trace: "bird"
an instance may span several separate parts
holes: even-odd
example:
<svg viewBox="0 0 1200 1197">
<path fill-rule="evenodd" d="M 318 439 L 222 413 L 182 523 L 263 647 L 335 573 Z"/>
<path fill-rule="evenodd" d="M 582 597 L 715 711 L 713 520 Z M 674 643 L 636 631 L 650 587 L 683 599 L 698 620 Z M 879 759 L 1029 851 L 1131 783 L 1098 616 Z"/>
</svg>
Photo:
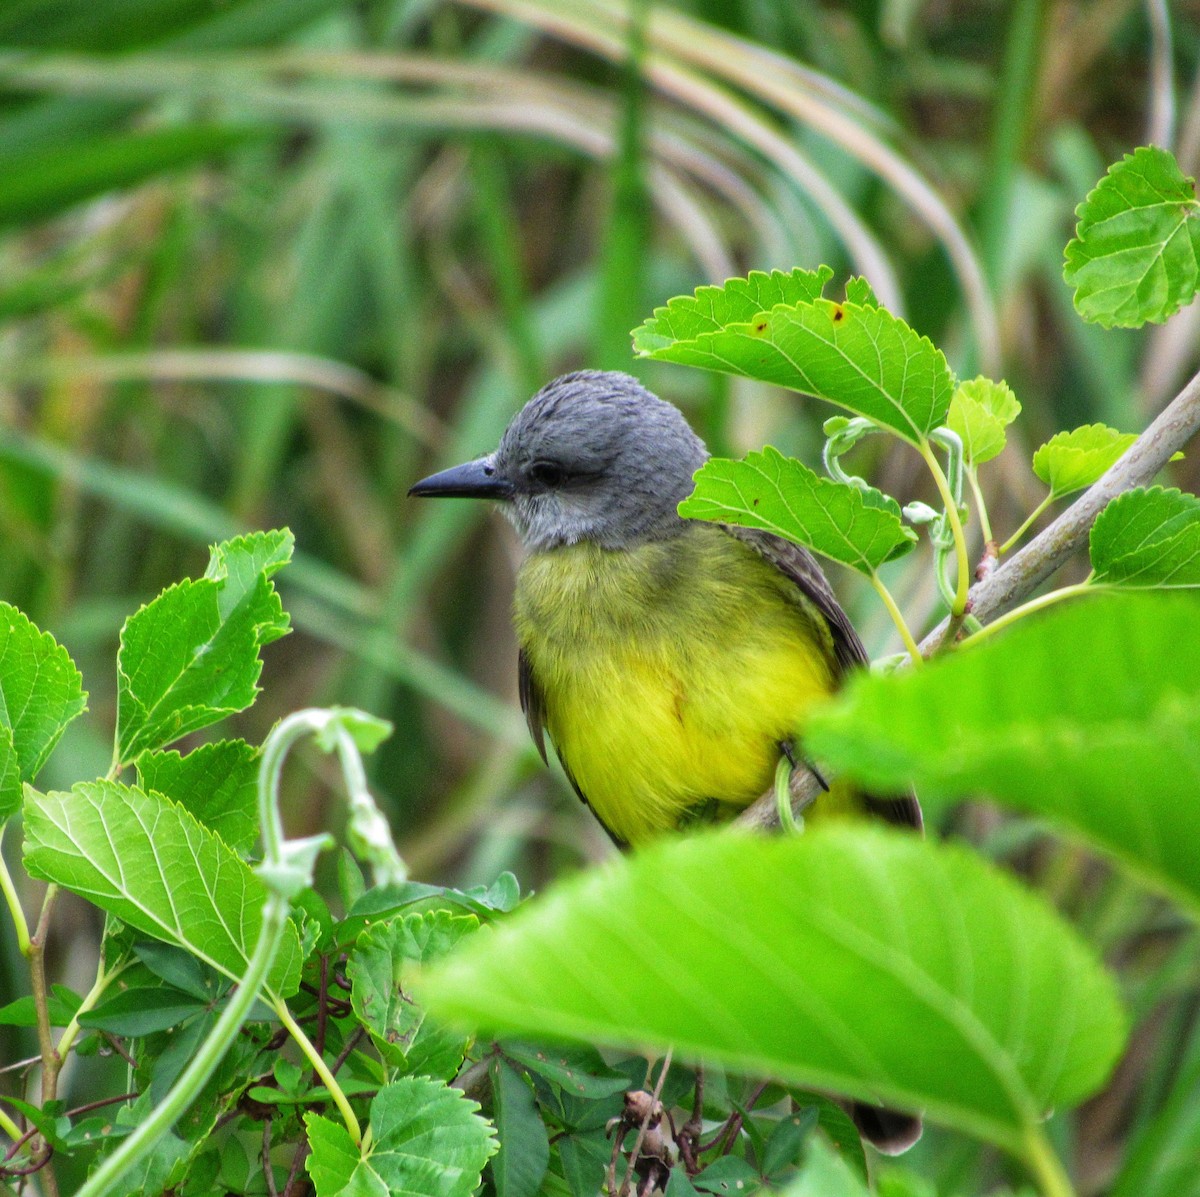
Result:
<svg viewBox="0 0 1200 1197">
<path fill-rule="evenodd" d="M 568 781 L 620 848 L 633 848 L 696 823 L 732 816 L 770 788 L 781 754 L 796 760 L 807 713 L 868 662 L 866 650 L 811 552 L 770 532 L 682 518 L 677 507 L 690 493 L 709 452 L 677 407 L 651 393 L 631 374 L 582 369 L 555 378 L 540 389 L 511 420 L 494 452 L 421 479 L 408 492 L 413 497 L 464 497 L 495 500 L 525 548 L 514 595 L 519 697 L 532 737 L 544 762 L 548 737 Z M 920 831 L 921 809 L 914 794 L 864 794 L 836 781 L 814 806 L 814 817 L 856 810 Z M 855 1102 L 850 1112 L 864 1135 L 884 1151 L 902 1151 L 921 1135 L 920 1118 Z"/>
</svg>

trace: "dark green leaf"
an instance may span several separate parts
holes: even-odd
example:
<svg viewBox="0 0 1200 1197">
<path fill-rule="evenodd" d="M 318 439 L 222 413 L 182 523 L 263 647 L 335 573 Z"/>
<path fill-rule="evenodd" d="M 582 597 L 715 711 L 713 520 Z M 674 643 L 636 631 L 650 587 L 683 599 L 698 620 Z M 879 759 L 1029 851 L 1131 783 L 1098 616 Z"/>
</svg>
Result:
<svg viewBox="0 0 1200 1197">
<path fill-rule="evenodd" d="M 1062 821 L 1130 864 L 1147 879 L 1200 910 L 1200 759 L 1195 748 L 1200 739 L 1200 603 L 1192 594 L 1102 593 L 1030 617 L 992 639 L 929 663 L 922 671 L 856 678 L 839 702 L 813 713 L 805 740 L 811 750 L 838 770 L 885 789 L 915 783 L 924 800 L 985 795 Z"/>
<path fill-rule="evenodd" d="M 499 1147 L 491 1162 L 491 1174 L 497 1197 L 533 1197 L 538 1191 L 549 1164 L 549 1141 L 530 1084 L 499 1056 L 492 1061 L 491 1071 L 494 1117 Z"/>
<path fill-rule="evenodd" d="M 899 505 L 881 492 L 853 487 L 822 478 L 795 459 L 788 459 L 768 445 L 761 453 L 751 452 L 741 461 L 711 459 L 695 474 L 695 492 L 678 506 L 681 516 L 766 530 L 803 545 L 817 553 L 871 576 L 881 563 L 902 556 L 915 546 L 916 534 L 902 523 Z"/>
<path fill-rule="evenodd" d="M 51 1026 L 66 1026 L 73 1018 L 81 1003 L 81 998 L 66 986 L 53 984 L 47 1006 Z M 37 1025 L 36 1005 L 33 997 L 29 995 L 15 1000 L 0 1008 L 0 1025 L 32 1027 Z"/>
<path fill-rule="evenodd" d="M 575 1096 L 591 1099 L 598 1099 L 622 1092 L 630 1087 L 628 1080 L 624 1075 L 615 1073 L 606 1067 L 602 1058 L 594 1048 L 568 1045 L 539 1045 L 507 1039 L 501 1046 L 503 1053 L 529 1070 L 549 1080 Z"/>
<path fill-rule="evenodd" d="M 1200 211 L 1193 180 L 1183 174 L 1171 153 L 1149 145 L 1137 149 L 1113 166 L 1077 210 L 1076 237 L 1066 246 L 1064 278 L 1075 290 L 1074 305 L 1084 319 L 1106 326 L 1136 327 L 1148 321 L 1161 322 L 1193 298 L 1200 272 Z"/>
<path fill-rule="evenodd" d="M 749 1074 L 830 1088 L 864 1099 L 926 1109 L 929 1116 L 1019 1151 L 1048 1106 L 1078 1102 L 1103 1082 L 1123 1042 L 1123 1019 L 1113 983 L 1073 932 L 1043 903 L 963 848 L 870 827 L 817 827 L 803 836 L 770 841 L 710 833 L 650 848 L 619 865 L 567 883 L 425 974 L 416 993 L 436 1014 L 492 1029 L 652 1047 L 673 1044 L 682 1056 L 717 1060 Z M 896 1027 L 920 1027 L 919 1047 Z"/>
<path fill-rule="evenodd" d="M 168 1030 L 206 1009 L 205 1004 L 194 997 L 170 986 L 154 985 L 120 990 L 111 996 L 101 1000 L 93 1009 L 80 1016 L 80 1024 L 86 1027 L 128 1037 L 142 1037 L 158 1031 Z"/>
</svg>

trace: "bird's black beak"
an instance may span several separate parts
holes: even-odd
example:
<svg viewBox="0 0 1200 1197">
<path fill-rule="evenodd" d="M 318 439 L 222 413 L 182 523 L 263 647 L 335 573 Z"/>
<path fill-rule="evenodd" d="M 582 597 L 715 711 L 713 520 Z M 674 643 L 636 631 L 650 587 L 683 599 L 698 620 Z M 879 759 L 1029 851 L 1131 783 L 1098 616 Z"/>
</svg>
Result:
<svg viewBox="0 0 1200 1197">
<path fill-rule="evenodd" d="M 506 500 L 511 498 L 514 492 L 513 484 L 496 469 L 491 455 L 441 471 L 418 482 L 409 489 L 408 494 L 414 497 L 464 497 Z"/>
</svg>

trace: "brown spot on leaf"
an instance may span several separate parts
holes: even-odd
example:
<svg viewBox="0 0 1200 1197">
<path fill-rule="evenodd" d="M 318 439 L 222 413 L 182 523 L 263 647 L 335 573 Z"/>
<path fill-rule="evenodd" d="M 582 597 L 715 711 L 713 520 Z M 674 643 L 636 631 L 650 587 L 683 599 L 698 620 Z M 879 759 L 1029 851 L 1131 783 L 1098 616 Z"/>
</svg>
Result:
<svg viewBox="0 0 1200 1197">
<path fill-rule="evenodd" d="M 833 311 L 833 322 L 839 322 L 844 319 L 844 310 L 841 305 L 835 305 Z"/>
<path fill-rule="evenodd" d="M 763 321 L 755 325 L 755 331 L 760 333 L 765 331 L 767 327 L 767 322 Z"/>
</svg>

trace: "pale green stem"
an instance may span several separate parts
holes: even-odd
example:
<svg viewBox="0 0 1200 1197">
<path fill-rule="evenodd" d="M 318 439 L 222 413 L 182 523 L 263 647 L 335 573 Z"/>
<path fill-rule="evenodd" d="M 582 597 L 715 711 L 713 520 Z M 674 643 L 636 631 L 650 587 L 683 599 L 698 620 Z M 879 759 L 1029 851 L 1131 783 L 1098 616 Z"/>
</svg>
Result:
<svg viewBox="0 0 1200 1197">
<path fill-rule="evenodd" d="M 918 668 L 924 664 L 924 659 L 914 638 L 899 608 L 890 592 L 875 572 L 870 575 L 871 583 L 883 602 L 896 627 L 909 654 L 913 665 Z"/>
<path fill-rule="evenodd" d="M 970 641 L 974 643 L 989 636 L 1028 615 L 1056 604 L 1061 601 L 1100 588 L 1087 581 L 1058 589 L 1036 597 L 1006 613 L 971 636 Z"/>
<path fill-rule="evenodd" d="M 1053 501 L 1055 497 L 1052 492 L 1040 503 L 1015 532 L 998 550 L 1001 555 L 1009 551 L 1017 541 L 1021 539 L 1028 529 Z"/>
<path fill-rule="evenodd" d="M 792 770 L 791 764 L 786 755 L 781 755 L 776 768 L 774 783 L 778 816 L 781 827 L 786 834 L 800 834 L 803 829 L 802 823 L 797 820 L 792 809 L 790 782 Z"/>
<path fill-rule="evenodd" d="M 927 440 L 922 440 L 918 448 L 933 476 L 943 503 L 954 540 L 957 560 L 957 583 L 954 601 L 951 608 L 951 617 L 959 621 L 965 613 L 970 582 L 970 565 L 964 532 L 958 510 L 958 502 L 952 493 L 944 472 Z"/>
<path fill-rule="evenodd" d="M 1025 1138 L 1025 1160 L 1036 1180 L 1043 1197 L 1075 1197 L 1075 1189 L 1061 1162 L 1040 1127 L 1035 1125 L 1028 1129 Z"/>
<path fill-rule="evenodd" d="M 285 1003 L 280 999 L 274 999 L 271 1004 L 281 1023 L 288 1031 L 321 1079 L 342 1116 L 347 1129 L 356 1146 L 362 1142 L 362 1130 L 345 1094 L 319 1051 L 292 1017 Z"/>
<path fill-rule="evenodd" d="M 128 967 L 131 961 L 125 961 L 111 972 L 106 972 L 101 957 L 95 982 L 82 1001 L 71 1020 L 63 1030 L 56 1049 L 60 1060 L 65 1061 L 80 1030 L 80 1016 L 90 1010 L 111 983 L 115 979 Z"/>
<path fill-rule="evenodd" d="M 7 1135 L 12 1139 L 14 1143 L 23 1138 L 24 1133 L 11 1117 L 0 1107 L 0 1131 Z"/>
<path fill-rule="evenodd" d="M 975 502 L 981 529 L 985 544 L 991 543 L 994 539 L 983 495 L 978 483 L 976 467 L 972 466 L 967 468 L 966 472 Z"/>
<path fill-rule="evenodd" d="M 29 958 L 31 946 L 28 923 L 3 856 L 2 846 L 4 827 L 0 824 L 0 891 L 2 891 L 14 923 L 20 952 L 24 957 Z"/>
<path fill-rule="evenodd" d="M 161 1103 L 155 1107 L 113 1154 L 105 1159 L 78 1191 L 76 1197 L 104 1197 L 115 1183 L 177 1120 L 191 1104 L 217 1067 L 248 1016 L 267 977 L 288 923 L 289 899 L 270 890 L 263 911 L 262 930 L 246 970 L 217 1023 L 203 1042 L 192 1060 Z"/>
</svg>

